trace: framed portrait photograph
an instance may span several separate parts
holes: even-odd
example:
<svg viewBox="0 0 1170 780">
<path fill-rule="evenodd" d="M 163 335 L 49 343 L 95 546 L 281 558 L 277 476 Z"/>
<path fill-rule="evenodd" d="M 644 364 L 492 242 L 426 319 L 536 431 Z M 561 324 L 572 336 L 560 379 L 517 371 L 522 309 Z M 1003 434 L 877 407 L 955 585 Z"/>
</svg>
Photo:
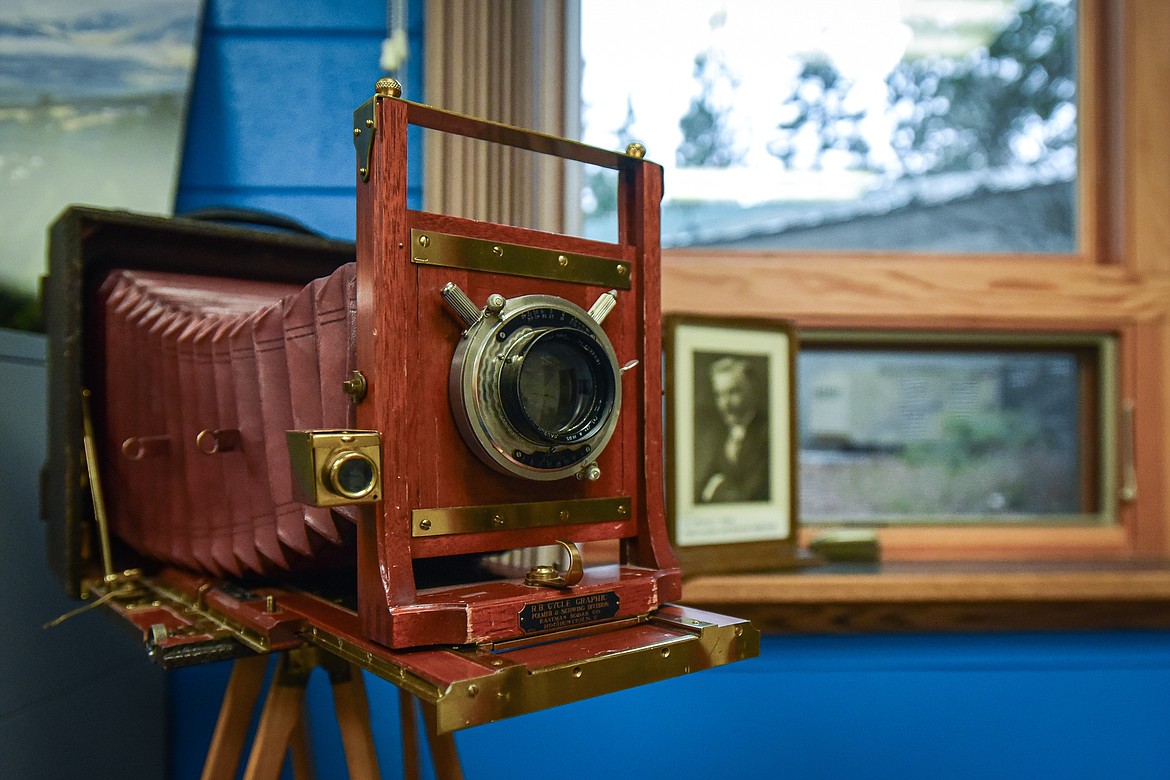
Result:
<svg viewBox="0 0 1170 780">
<path fill-rule="evenodd" d="M 790 321 L 716 318 L 676 315 L 665 318 L 668 528 L 685 573 L 788 568 L 796 561 L 795 388 L 796 330 Z"/>
</svg>

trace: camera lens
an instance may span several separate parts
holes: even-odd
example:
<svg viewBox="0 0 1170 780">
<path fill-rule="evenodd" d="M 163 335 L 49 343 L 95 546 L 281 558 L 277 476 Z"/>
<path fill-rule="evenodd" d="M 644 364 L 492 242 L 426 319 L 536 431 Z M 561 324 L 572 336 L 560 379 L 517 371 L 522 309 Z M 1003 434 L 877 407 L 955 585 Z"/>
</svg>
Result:
<svg viewBox="0 0 1170 780">
<path fill-rule="evenodd" d="M 567 432 L 580 423 L 584 412 L 588 410 L 595 395 L 597 382 L 590 363 L 578 348 L 566 343 L 546 340 L 535 343 L 525 355 L 518 379 L 519 400 L 524 412 L 535 425 L 544 430 L 556 434 Z"/>
<path fill-rule="evenodd" d="M 603 422 L 613 403 L 613 381 L 601 346 L 588 334 L 572 328 L 557 328 L 538 331 L 520 345 L 501 377 L 501 398 L 506 417 L 522 435 L 541 446 L 575 443 L 591 434 Z"/>
<path fill-rule="evenodd" d="M 584 473 L 589 462 L 596 460 L 617 429 L 622 393 L 617 359 L 609 337 L 590 313 L 571 301 L 551 295 L 526 295 L 508 299 L 505 306 L 490 316 L 484 315 L 464 334 L 453 358 L 447 389 L 455 422 L 474 454 L 492 468 L 510 476 L 543 481 L 562 479 Z"/>
<path fill-rule="evenodd" d="M 347 498 L 358 499 L 367 496 L 376 486 L 376 474 L 375 465 L 369 457 L 359 452 L 349 451 L 337 455 L 328 464 L 328 485 L 332 491 Z"/>
</svg>

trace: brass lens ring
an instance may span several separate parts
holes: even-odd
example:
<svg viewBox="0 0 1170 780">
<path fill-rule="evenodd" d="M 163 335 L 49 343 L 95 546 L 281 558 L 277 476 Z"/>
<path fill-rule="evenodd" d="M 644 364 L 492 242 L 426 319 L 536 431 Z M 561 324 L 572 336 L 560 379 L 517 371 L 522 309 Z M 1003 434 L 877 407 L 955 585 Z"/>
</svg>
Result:
<svg viewBox="0 0 1170 780">
<path fill-rule="evenodd" d="M 357 451 L 345 450 L 329 458 L 325 468 L 325 483 L 329 490 L 348 499 L 358 500 L 367 497 L 377 486 L 377 465 L 369 456 Z"/>
<path fill-rule="evenodd" d="M 562 479 L 586 473 L 609 441 L 616 429 L 621 403 L 620 371 L 612 344 L 599 324 L 588 312 L 568 300 L 554 296 L 537 294 L 508 299 L 496 312 L 486 314 L 468 327 L 454 353 L 449 381 L 449 397 L 455 421 L 465 441 L 485 464 L 501 473 L 539 481 Z"/>
</svg>

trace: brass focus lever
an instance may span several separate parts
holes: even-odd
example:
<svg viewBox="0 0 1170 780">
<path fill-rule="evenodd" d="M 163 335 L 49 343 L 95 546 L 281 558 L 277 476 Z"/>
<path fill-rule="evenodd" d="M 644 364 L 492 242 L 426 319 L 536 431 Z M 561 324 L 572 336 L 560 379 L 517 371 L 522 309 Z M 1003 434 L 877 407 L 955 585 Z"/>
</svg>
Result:
<svg viewBox="0 0 1170 780">
<path fill-rule="evenodd" d="M 557 544 L 569 555 L 569 566 L 563 571 L 558 570 L 554 564 L 543 564 L 532 567 L 528 572 L 524 582 L 528 585 L 558 588 L 568 588 L 580 582 L 583 576 L 583 560 L 579 549 L 574 543 L 561 540 L 557 540 Z"/>
</svg>

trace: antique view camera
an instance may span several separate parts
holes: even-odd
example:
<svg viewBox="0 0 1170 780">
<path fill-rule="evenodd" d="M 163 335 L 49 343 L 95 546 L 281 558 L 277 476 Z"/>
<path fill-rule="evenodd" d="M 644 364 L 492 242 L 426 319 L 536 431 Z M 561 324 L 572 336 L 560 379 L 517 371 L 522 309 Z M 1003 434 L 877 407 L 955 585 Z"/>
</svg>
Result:
<svg viewBox="0 0 1170 780">
<path fill-rule="evenodd" d="M 388 81 L 353 115 L 358 197 L 356 262 L 350 245 L 314 237 L 72 208 L 54 225 L 46 296 L 50 333 L 50 453 L 43 480 L 51 562 L 68 592 L 102 601 L 140 630 L 152 655 L 167 667 L 312 645 L 380 675 L 437 707 L 439 730 L 455 729 L 750 657 L 758 652 L 758 634 L 746 622 L 668 604 L 681 596 L 681 575 L 664 530 L 658 220 L 662 170 L 633 149 L 619 154 L 402 100 Z M 409 124 L 612 169 L 619 173 L 620 237 L 612 244 L 406 208 L 406 166 Z M 620 548 L 620 561 L 593 563 L 589 551 L 604 541 Z M 519 567 L 504 550 L 547 549 Z"/>
</svg>

